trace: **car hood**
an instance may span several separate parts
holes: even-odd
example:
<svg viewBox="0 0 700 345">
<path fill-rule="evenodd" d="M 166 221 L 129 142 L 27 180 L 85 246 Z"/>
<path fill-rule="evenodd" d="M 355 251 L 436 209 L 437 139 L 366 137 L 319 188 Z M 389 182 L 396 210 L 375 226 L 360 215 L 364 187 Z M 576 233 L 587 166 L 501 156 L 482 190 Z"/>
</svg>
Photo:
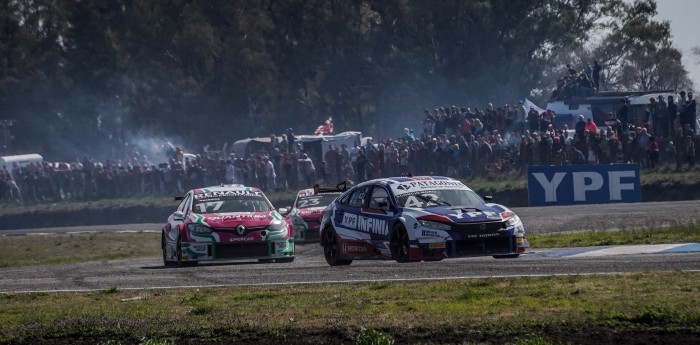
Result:
<svg viewBox="0 0 700 345">
<path fill-rule="evenodd" d="M 237 226 L 239 224 L 243 224 L 247 227 L 267 226 L 272 220 L 276 219 L 281 220 L 282 216 L 276 211 L 266 211 L 262 212 L 245 212 L 223 213 L 199 214 L 193 214 L 189 216 L 192 223 L 203 224 L 213 228 L 228 228 Z"/>
<path fill-rule="evenodd" d="M 505 209 L 496 205 L 488 205 L 484 204 L 473 207 L 445 206 L 430 207 L 422 209 L 422 211 L 428 214 L 432 214 L 442 216 L 449 218 L 452 222 L 459 223 L 490 222 L 503 220 L 500 213 L 505 211 Z"/>
</svg>

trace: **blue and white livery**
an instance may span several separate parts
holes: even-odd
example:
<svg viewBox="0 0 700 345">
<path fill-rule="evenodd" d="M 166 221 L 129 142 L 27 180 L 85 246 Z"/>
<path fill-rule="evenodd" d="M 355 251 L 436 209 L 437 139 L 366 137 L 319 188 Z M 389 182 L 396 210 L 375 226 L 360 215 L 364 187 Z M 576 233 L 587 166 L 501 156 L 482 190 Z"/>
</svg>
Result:
<svg viewBox="0 0 700 345">
<path fill-rule="evenodd" d="M 376 179 L 364 182 L 346 191 L 325 209 L 320 223 L 320 236 L 325 258 L 330 266 L 346 265 L 357 259 L 393 259 L 399 262 L 424 261 L 435 261 L 447 258 L 471 256 L 492 256 L 496 258 L 516 258 L 529 247 L 522 222 L 516 214 L 504 206 L 486 201 L 460 181 L 447 177 L 436 176 L 432 177 L 400 177 Z"/>
</svg>

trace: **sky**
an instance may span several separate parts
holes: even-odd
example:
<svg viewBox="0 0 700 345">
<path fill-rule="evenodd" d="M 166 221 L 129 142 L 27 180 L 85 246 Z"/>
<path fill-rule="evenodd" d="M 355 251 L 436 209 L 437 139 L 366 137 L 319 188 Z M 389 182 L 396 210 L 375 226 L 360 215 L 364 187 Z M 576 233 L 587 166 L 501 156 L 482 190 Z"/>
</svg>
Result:
<svg viewBox="0 0 700 345">
<path fill-rule="evenodd" d="M 700 46 L 700 35 L 698 35 L 700 27 L 700 0 L 656 0 L 658 15 L 654 18 L 658 20 L 669 20 L 671 25 L 672 40 L 677 48 L 683 52 L 683 63 L 686 69 L 690 73 L 690 78 L 694 83 L 697 92 L 700 87 L 700 57 L 696 57 L 691 54 L 691 47 Z"/>
</svg>

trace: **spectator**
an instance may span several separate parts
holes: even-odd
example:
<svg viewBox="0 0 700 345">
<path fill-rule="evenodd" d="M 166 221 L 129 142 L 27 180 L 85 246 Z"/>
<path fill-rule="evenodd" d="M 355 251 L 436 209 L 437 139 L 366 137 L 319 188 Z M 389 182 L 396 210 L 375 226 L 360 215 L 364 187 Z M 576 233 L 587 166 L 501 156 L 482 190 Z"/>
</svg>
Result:
<svg viewBox="0 0 700 345">
<path fill-rule="evenodd" d="M 299 169 L 300 173 L 304 178 L 307 186 L 313 186 L 315 183 L 315 167 L 312 160 L 308 156 L 305 152 L 299 160 L 298 159 L 299 165 Z"/>
<path fill-rule="evenodd" d="M 593 83 L 596 91 L 600 91 L 600 73 L 602 69 L 602 66 L 597 62 L 599 61 L 595 60 L 592 72 L 593 78 Z"/>
<path fill-rule="evenodd" d="M 653 169 L 658 165 L 660 148 L 659 144 L 654 136 L 649 137 L 649 146 L 648 150 L 649 154 L 649 160 L 650 168 Z"/>
<path fill-rule="evenodd" d="M 625 99 L 621 99 L 620 104 L 620 106 L 618 110 L 617 117 L 620 121 L 622 125 L 622 133 L 626 132 L 628 130 L 629 112 L 629 108 Z"/>
</svg>

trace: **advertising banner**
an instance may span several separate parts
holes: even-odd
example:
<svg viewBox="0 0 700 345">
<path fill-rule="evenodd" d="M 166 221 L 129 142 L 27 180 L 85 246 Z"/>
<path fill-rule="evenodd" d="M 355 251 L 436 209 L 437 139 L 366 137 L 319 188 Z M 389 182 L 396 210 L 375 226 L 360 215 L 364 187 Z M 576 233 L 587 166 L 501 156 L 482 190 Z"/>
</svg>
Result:
<svg viewBox="0 0 700 345">
<path fill-rule="evenodd" d="M 530 206 L 568 205 L 581 204 L 622 203 L 641 202 L 641 195 L 640 172 L 638 164 L 614 164 L 603 165 L 542 166 L 528 166 L 528 197 Z"/>
</svg>

